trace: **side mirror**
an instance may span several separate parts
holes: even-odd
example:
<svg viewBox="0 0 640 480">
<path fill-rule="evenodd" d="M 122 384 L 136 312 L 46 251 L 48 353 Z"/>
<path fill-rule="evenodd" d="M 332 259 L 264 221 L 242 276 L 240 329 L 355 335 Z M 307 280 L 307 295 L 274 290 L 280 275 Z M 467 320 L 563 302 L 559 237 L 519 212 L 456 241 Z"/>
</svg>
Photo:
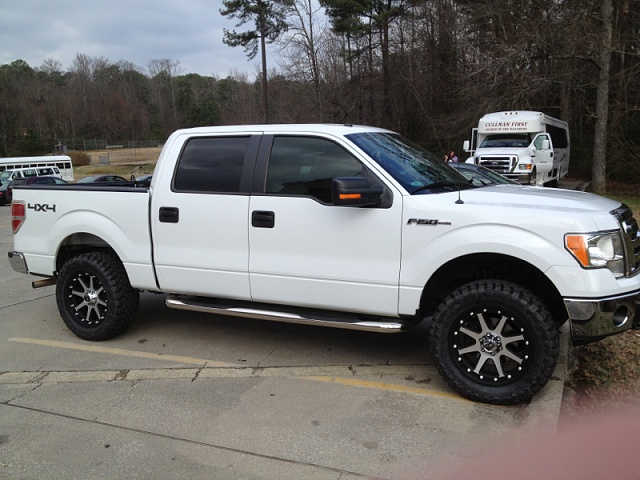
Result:
<svg viewBox="0 0 640 480">
<path fill-rule="evenodd" d="M 463 144 L 463 151 L 468 152 L 470 149 L 470 144 L 469 140 L 465 140 Z"/>
<path fill-rule="evenodd" d="M 550 148 L 550 143 L 548 139 L 547 140 L 543 140 L 541 148 L 541 150 L 549 150 Z"/>
<path fill-rule="evenodd" d="M 383 189 L 382 185 L 371 185 L 368 179 L 361 177 L 339 177 L 332 180 L 332 204 L 338 206 L 355 206 L 359 207 L 380 205 L 382 199 Z"/>
</svg>

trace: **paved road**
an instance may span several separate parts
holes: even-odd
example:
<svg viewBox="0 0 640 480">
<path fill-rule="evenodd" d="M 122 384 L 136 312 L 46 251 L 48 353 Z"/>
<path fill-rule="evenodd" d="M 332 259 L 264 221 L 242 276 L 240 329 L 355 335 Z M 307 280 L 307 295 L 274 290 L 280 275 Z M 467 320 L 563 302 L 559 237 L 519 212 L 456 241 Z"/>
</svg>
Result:
<svg viewBox="0 0 640 480">
<path fill-rule="evenodd" d="M 542 429 L 543 434 L 553 435 L 558 418 L 566 367 L 566 346 L 554 378 L 528 406 L 499 407 L 473 403 L 456 396 L 440 379 L 427 353 L 425 328 L 404 334 L 386 335 L 271 323 L 165 309 L 162 296 L 143 293 L 139 321 L 124 335 L 111 341 L 96 343 L 81 341 L 67 330 L 56 311 L 54 287 L 30 289 L 31 278 L 11 271 L 6 255 L 11 248 L 10 207 L 0 208 L 0 478 L 15 479 L 288 479 L 436 479 L 453 464 L 471 460 L 478 451 L 488 451 L 499 459 L 500 449 Z"/>
</svg>

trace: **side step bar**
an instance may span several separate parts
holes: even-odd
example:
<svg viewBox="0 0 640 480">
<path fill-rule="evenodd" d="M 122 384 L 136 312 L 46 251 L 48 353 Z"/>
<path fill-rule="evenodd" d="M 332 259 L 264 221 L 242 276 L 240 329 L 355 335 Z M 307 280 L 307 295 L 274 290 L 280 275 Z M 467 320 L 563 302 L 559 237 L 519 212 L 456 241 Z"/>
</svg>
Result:
<svg viewBox="0 0 640 480">
<path fill-rule="evenodd" d="M 396 333 L 408 330 L 413 324 L 409 325 L 395 321 L 371 320 L 364 320 L 355 315 L 351 316 L 339 314 L 334 317 L 324 312 L 296 310 L 284 311 L 268 310 L 274 306 L 268 305 L 261 305 L 265 308 L 253 308 L 245 306 L 238 302 L 226 304 L 216 303 L 204 298 L 169 295 L 165 300 L 166 306 L 170 308 L 192 311 L 227 315 L 248 318 L 298 324 L 319 326 L 344 329 L 385 333 Z"/>
</svg>

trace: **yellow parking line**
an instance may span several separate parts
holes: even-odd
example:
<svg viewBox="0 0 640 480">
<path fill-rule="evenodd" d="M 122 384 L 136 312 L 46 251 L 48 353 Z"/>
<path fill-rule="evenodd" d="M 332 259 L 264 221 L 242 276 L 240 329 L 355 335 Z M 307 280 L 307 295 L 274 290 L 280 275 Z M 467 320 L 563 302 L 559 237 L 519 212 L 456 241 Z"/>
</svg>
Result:
<svg viewBox="0 0 640 480">
<path fill-rule="evenodd" d="M 167 355 L 95 345 L 84 345 L 67 342 L 16 337 L 8 340 L 15 342 L 49 347 L 70 349 L 94 353 L 102 353 L 106 354 L 166 361 L 200 366 L 225 368 L 234 367 L 242 367 L 246 369 L 246 365 L 241 365 L 204 359 L 174 355 Z M 467 402 L 469 401 L 455 394 L 434 390 L 396 384 L 392 384 L 332 376 L 297 376 L 293 375 L 292 378 L 310 381 L 333 383 L 351 387 L 365 388 L 404 393 L 409 393 L 430 396 L 437 396 Z M 251 376 L 259 376 L 254 371 Z"/>
<path fill-rule="evenodd" d="M 188 364 L 212 367 L 236 367 L 240 365 L 235 364 L 175 355 L 166 355 L 147 352 L 136 351 L 95 345 L 82 345 L 73 343 L 49 340 L 44 340 L 25 338 L 11 338 L 10 341 L 45 346 L 50 347 L 63 348 L 88 352 L 141 358 L 174 362 Z"/>
<path fill-rule="evenodd" d="M 339 384 L 353 387 L 368 388 L 380 390 L 408 393 L 431 396 L 438 396 L 470 403 L 470 401 L 456 394 L 441 391 L 401 385 L 395 384 L 390 384 L 363 380 L 326 376 L 313 376 L 311 377 L 299 377 L 302 379 Z"/>
</svg>

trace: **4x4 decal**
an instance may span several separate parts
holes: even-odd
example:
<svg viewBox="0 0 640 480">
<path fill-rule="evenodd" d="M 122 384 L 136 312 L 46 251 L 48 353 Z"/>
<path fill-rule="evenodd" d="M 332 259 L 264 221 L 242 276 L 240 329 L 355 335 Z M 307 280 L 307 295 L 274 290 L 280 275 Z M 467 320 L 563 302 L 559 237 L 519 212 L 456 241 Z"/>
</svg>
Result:
<svg viewBox="0 0 640 480">
<path fill-rule="evenodd" d="M 37 204 L 28 204 L 27 208 L 33 210 L 37 212 L 49 212 L 47 211 L 55 212 L 56 210 L 56 206 L 55 204 L 51 205 L 47 204 L 41 204 L 35 203 Z"/>
</svg>

